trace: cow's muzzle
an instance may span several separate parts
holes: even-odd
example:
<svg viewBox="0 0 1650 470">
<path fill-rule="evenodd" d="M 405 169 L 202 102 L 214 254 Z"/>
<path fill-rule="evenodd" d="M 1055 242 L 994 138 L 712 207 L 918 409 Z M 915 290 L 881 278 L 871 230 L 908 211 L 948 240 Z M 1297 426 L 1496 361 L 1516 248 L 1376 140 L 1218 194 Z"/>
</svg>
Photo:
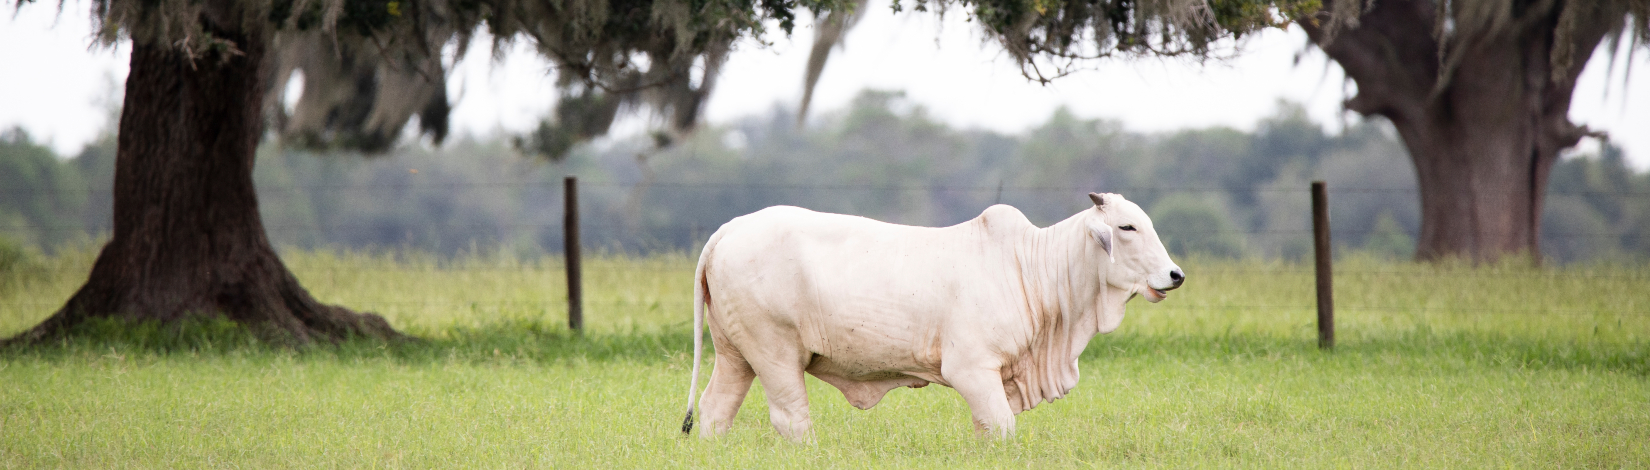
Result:
<svg viewBox="0 0 1650 470">
<path fill-rule="evenodd" d="M 1170 278 L 1173 283 L 1169 286 L 1161 289 L 1148 285 L 1145 294 L 1148 301 L 1155 303 L 1166 299 L 1167 295 L 1167 291 L 1175 289 L 1183 285 L 1185 278 L 1185 274 L 1177 268 L 1170 271 Z"/>
</svg>

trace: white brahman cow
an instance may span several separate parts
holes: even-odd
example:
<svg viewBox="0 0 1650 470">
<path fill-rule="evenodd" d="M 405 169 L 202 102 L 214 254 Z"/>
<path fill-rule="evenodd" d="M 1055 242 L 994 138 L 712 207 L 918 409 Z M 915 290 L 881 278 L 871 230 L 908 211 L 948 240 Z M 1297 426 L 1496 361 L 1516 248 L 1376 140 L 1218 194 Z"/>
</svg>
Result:
<svg viewBox="0 0 1650 470">
<path fill-rule="evenodd" d="M 1170 259 L 1144 211 L 1117 194 L 1089 194 L 1094 206 L 1048 228 L 1037 228 L 1016 208 L 996 204 L 969 222 L 942 228 L 904 226 L 780 205 L 731 220 L 709 238 L 696 267 L 694 323 L 694 363 L 683 432 L 691 432 L 704 324 L 707 319 L 715 349 L 714 367 L 700 404 L 706 436 L 727 432 L 754 378 L 762 378 L 774 427 L 792 441 L 811 439 L 811 423 L 803 373 L 808 372 L 839 389 L 859 409 L 871 409 L 890 389 L 939 383 L 956 389 L 970 407 L 975 428 L 982 434 L 1006 437 L 1014 432 L 1015 414 L 1066 395 L 1078 382 L 1078 357 L 1093 336 L 1116 330 L 1124 316 L 1125 303 L 1138 293 L 1156 303 L 1184 281 L 1184 274 Z"/>
</svg>

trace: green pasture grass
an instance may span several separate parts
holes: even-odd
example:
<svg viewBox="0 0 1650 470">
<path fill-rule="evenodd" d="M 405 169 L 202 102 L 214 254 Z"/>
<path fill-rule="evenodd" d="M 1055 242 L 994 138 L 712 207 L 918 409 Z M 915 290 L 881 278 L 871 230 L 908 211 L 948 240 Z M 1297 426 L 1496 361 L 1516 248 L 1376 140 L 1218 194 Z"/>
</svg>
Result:
<svg viewBox="0 0 1650 470">
<path fill-rule="evenodd" d="M 401 354 L 367 345 L 290 352 L 247 345 L 203 352 L 77 345 L 6 354 L 0 369 L 0 467 L 565 467 L 907 467 L 929 465 L 972 467 L 1170 466 L 1257 467 L 1641 467 L 1649 461 L 1650 391 L 1643 372 L 1602 361 L 1561 364 L 1527 360 L 1526 345 L 1476 344 L 1477 355 L 1413 342 L 1367 343 L 1325 355 L 1308 345 L 1252 338 L 1239 344 L 1190 343 L 1123 337 L 1097 339 L 1083 361 L 1084 381 L 1070 396 L 1019 415 L 1019 433 L 1009 442 L 984 442 L 973 437 L 965 404 L 945 387 L 895 390 L 873 411 L 857 411 L 825 384 L 809 380 L 817 441 L 800 447 L 783 441 L 769 427 L 759 383 L 728 436 L 713 442 L 678 436 L 689 361 L 680 355 L 537 358 L 506 352 L 451 350 L 447 353 Z M 606 338 L 559 338 L 560 342 L 599 342 Z"/>
<path fill-rule="evenodd" d="M 1182 259 L 1189 283 L 1158 305 L 1135 300 L 1120 331 L 1093 340 L 1081 360 L 1083 380 L 1070 396 L 1019 415 L 1019 433 L 1006 443 L 975 439 L 963 400 L 945 386 L 895 390 L 872 411 L 855 410 L 831 387 L 809 379 L 816 441 L 791 445 L 770 429 L 760 383 L 752 390 L 730 435 L 714 441 L 679 437 L 690 361 L 691 255 L 592 255 L 585 266 L 587 333 L 568 333 L 562 268 L 558 261 L 478 254 L 450 260 L 414 253 L 287 252 L 283 256 L 307 287 L 323 301 L 376 312 L 423 340 L 404 343 L 349 342 L 294 350 L 261 345 L 236 325 L 219 321 L 171 327 L 101 323 L 59 343 L 0 351 L 0 468 L 214 467 L 822 467 L 890 467 L 1481 467 L 1643 468 L 1650 460 L 1650 292 L 1650 266 L 1415 265 L 1352 257 L 1337 264 L 1338 346 L 1332 353 L 1316 349 L 1311 266 L 1285 262 Z M 45 317 L 82 282 L 94 251 L 70 251 L 27 273 L 0 274 L 0 335 L 10 336 Z"/>
</svg>

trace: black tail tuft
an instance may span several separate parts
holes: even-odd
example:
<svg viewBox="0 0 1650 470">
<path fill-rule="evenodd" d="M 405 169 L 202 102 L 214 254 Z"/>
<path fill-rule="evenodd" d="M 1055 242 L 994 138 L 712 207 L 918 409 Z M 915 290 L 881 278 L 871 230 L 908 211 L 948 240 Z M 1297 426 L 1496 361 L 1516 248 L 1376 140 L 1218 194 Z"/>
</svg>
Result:
<svg viewBox="0 0 1650 470">
<path fill-rule="evenodd" d="M 693 410 L 689 410 L 685 416 L 681 430 L 684 435 L 687 435 L 691 433 L 694 424 L 693 415 Z"/>
</svg>

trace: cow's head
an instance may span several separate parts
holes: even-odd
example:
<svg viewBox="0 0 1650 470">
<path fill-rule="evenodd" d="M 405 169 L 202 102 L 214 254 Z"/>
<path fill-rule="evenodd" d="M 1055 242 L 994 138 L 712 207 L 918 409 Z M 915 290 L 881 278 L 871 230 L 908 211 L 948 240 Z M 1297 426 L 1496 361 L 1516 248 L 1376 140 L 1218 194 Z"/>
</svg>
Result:
<svg viewBox="0 0 1650 470">
<path fill-rule="evenodd" d="M 1150 219 L 1140 207 L 1119 195 L 1089 193 L 1099 217 L 1090 218 L 1090 231 L 1107 253 L 1109 263 L 1107 283 L 1115 287 L 1140 293 L 1153 303 L 1166 299 L 1167 291 L 1180 287 L 1185 279 L 1184 272 L 1171 260 Z"/>
</svg>

